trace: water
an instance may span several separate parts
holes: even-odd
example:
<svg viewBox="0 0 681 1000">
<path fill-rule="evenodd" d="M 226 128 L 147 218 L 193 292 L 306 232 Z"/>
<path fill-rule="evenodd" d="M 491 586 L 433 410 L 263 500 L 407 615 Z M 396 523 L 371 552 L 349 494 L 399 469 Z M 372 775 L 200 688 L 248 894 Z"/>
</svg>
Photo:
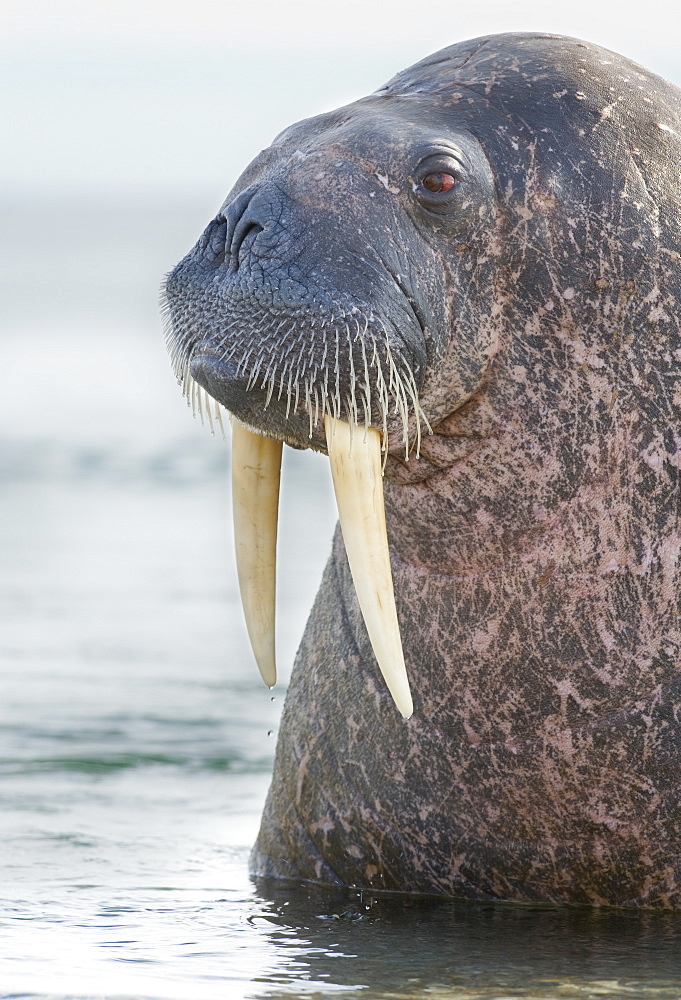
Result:
<svg viewBox="0 0 681 1000">
<path fill-rule="evenodd" d="M 346 894 L 296 885 L 250 883 L 247 864 L 269 778 L 284 685 L 270 693 L 258 680 L 238 606 L 229 522 L 228 449 L 190 419 L 169 374 L 156 319 L 156 278 L 187 248 L 204 217 L 195 207 L 118 206 L 105 232 L 91 226 L 95 211 L 53 204 L 20 206 L 8 218 L 16 272 L 4 275 L 0 473 L 0 997 L 213 1000 L 319 996 L 357 999 L 681 997 L 681 916 L 547 907 L 496 906 Z M 284 479 L 280 561 L 279 652 L 284 681 L 323 567 L 334 520 L 326 464 L 318 457 L 288 453 Z M 31 296 L 23 262 L 46 273 L 44 299 Z M 57 235 L 57 247 L 32 238 L 39 224 Z"/>
</svg>

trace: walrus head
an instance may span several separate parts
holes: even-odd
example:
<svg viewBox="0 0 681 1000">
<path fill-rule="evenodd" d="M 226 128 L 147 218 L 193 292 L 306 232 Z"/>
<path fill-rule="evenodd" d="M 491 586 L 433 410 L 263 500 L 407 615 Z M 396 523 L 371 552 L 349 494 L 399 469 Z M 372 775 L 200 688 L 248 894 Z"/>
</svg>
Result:
<svg viewBox="0 0 681 1000">
<path fill-rule="evenodd" d="M 546 519 L 586 484 L 602 477 L 625 396 L 651 425 L 639 379 L 618 377 L 624 356 L 637 372 L 643 370 L 637 336 L 654 310 L 658 346 L 676 325 L 665 305 L 663 246 L 670 193 L 651 164 L 681 153 L 680 139 L 665 122 L 679 112 L 673 88 L 607 51 L 553 35 L 501 35 L 452 46 L 407 69 L 373 95 L 287 129 L 248 167 L 192 251 L 174 268 L 165 285 L 169 346 L 178 378 L 207 414 L 219 403 L 235 416 L 236 525 L 250 554 L 240 556 L 240 580 L 256 657 L 266 682 L 274 683 L 274 552 L 281 443 L 330 452 L 346 548 L 374 652 L 404 715 L 412 709 L 401 653 L 382 512 L 381 463 L 391 483 L 417 485 L 473 453 L 493 459 L 486 475 L 499 477 L 487 492 L 468 488 L 464 470 L 458 502 L 464 520 L 483 507 L 499 527 L 498 551 L 505 551 L 536 524 L 537 503 Z M 449 547 L 464 552 L 472 537 L 465 531 Z M 503 464 L 493 443 L 502 433 L 508 446 Z M 646 95 L 651 78 L 658 94 L 654 107 Z M 612 60 L 620 60 L 623 70 L 613 83 Z M 366 521 L 379 523 L 378 542 Z M 437 432 L 421 444 L 423 430 Z"/>
<path fill-rule="evenodd" d="M 247 169 L 194 249 L 169 276 L 165 290 L 172 319 L 170 339 L 178 377 L 196 382 L 245 424 L 296 447 L 326 449 L 323 416 L 381 429 L 385 449 L 390 434 L 401 439 L 409 455 L 419 437 L 424 405 L 436 414 L 431 378 L 452 336 L 452 245 L 458 241 L 470 285 L 471 253 L 483 254 L 494 231 L 495 196 L 492 172 L 480 144 L 466 129 L 454 129 L 430 114 L 415 114 L 414 100 L 387 89 L 353 105 L 288 128 Z M 469 329 L 465 314 L 457 319 L 459 373 L 458 402 L 478 385 L 481 366 L 479 328 Z"/>
</svg>

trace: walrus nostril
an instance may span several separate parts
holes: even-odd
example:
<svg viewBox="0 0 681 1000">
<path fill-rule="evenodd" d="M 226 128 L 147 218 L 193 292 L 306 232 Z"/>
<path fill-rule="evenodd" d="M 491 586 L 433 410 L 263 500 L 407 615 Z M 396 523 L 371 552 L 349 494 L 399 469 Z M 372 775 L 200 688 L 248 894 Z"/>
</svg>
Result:
<svg viewBox="0 0 681 1000">
<path fill-rule="evenodd" d="M 233 269 L 237 270 L 240 262 L 239 258 L 242 247 L 248 241 L 252 241 L 264 228 L 261 224 L 256 222 L 251 219 L 246 218 L 241 220 L 235 230 L 230 249 L 230 253 Z"/>
<path fill-rule="evenodd" d="M 208 248 L 214 259 L 214 263 L 218 264 L 224 261 L 226 250 L 227 223 L 223 216 L 218 216 L 214 222 L 214 227 L 209 237 Z"/>
<path fill-rule="evenodd" d="M 231 206 L 227 217 L 221 213 L 210 223 L 199 242 L 201 248 L 208 263 L 213 266 L 220 266 L 227 257 L 231 257 L 232 270 L 238 269 L 240 251 L 244 242 L 255 237 L 264 230 L 264 226 L 255 220 L 247 212 L 248 202 L 242 206 L 241 215 L 233 211 Z"/>
<path fill-rule="evenodd" d="M 227 221 L 227 228 L 225 236 L 225 248 L 231 259 L 230 264 L 232 270 L 236 270 L 238 266 L 238 256 L 239 250 L 244 240 L 254 226 L 260 231 L 263 227 L 253 218 L 253 214 L 248 212 L 249 207 L 258 189 L 255 184 L 242 192 L 228 205 L 223 207 L 222 211 Z"/>
<path fill-rule="evenodd" d="M 220 265 L 224 260 L 226 252 L 227 222 L 223 215 L 219 214 L 216 218 L 211 221 L 198 242 L 198 247 L 203 253 L 204 258 L 209 265 L 216 266 Z"/>
</svg>

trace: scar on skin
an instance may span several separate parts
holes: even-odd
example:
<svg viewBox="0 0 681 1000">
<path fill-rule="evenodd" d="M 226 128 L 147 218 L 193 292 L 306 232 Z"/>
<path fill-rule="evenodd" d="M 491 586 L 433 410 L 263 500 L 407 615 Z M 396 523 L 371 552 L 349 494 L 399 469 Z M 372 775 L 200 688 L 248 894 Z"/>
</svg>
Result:
<svg viewBox="0 0 681 1000">
<path fill-rule="evenodd" d="M 387 176 L 375 171 L 374 175 L 389 192 L 393 194 L 399 194 L 400 189 L 397 187 L 391 185 Z"/>
</svg>

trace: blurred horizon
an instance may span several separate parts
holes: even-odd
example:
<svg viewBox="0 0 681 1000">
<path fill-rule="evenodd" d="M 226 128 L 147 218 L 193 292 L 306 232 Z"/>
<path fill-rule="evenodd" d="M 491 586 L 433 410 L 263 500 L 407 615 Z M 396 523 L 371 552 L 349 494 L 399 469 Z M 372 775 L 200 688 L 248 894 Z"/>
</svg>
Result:
<svg viewBox="0 0 681 1000">
<path fill-rule="evenodd" d="M 681 83 L 681 63 L 674 29 L 680 18 L 672 2 L 650 2 L 642 15 L 640 5 L 618 4 L 617 15 L 579 0 L 566 8 L 553 8 L 534 0 L 509 5 L 498 0 L 478 9 L 457 10 L 454 17 L 445 0 L 434 0 L 422 17 L 407 0 L 395 0 L 387 10 L 373 0 L 350 0 L 340 8 L 320 8 L 310 0 L 259 3 L 255 21 L 250 5 L 202 0 L 161 4 L 153 0 L 104 0 L 94 6 L 81 0 L 5 0 L 0 10 L 0 86 L 9 99 L 5 117 L 11 138 L 0 164 L 0 191 L 14 198 L 29 198 L 37 193 L 62 197 L 116 191 L 134 196 L 141 194 L 201 196 L 214 212 L 249 161 L 287 125 L 352 101 L 381 86 L 397 72 L 440 48 L 478 35 L 507 31 L 536 31 L 574 35 L 619 52 L 676 83 Z"/>
</svg>

